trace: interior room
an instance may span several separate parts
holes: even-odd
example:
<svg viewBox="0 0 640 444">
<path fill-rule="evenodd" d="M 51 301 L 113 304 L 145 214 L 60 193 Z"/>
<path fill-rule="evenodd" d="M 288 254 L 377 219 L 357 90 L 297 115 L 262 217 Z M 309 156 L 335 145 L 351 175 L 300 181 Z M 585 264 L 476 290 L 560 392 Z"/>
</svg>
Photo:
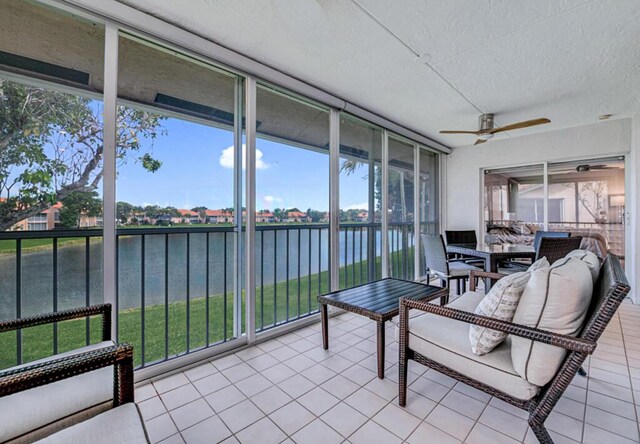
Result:
<svg viewBox="0 0 640 444">
<path fill-rule="evenodd" d="M 639 183 L 640 157 L 640 4 L 632 0 L 447 1 L 317 0 L 158 1 L 150 0 L 1 0 L 0 5 L 0 443 L 350 443 L 587 444 L 640 443 L 640 294 L 635 287 L 640 273 Z"/>
</svg>

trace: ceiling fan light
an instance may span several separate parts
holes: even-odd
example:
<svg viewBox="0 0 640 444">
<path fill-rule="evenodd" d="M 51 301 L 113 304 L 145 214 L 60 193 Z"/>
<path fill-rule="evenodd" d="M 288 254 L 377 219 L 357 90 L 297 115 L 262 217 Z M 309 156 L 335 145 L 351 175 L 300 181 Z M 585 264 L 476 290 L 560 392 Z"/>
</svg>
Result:
<svg viewBox="0 0 640 444">
<path fill-rule="evenodd" d="M 484 133 L 486 134 L 481 134 L 477 137 L 482 140 L 487 141 L 493 138 L 494 136 L 493 134 L 489 133 Z"/>
</svg>

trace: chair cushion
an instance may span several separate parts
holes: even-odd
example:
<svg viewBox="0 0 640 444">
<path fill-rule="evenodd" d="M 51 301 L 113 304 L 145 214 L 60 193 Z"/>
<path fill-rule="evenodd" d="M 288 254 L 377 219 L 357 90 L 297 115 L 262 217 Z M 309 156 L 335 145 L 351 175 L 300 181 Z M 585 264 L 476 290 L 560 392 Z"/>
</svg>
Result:
<svg viewBox="0 0 640 444">
<path fill-rule="evenodd" d="M 71 415 L 112 400 L 113 396 L 113 367 L 110 366 L 42 386 L 20 392 L 0 398 L 0 431 L 0 442 L 18 437 Z M 39 362 L 89 351 L 114 345 L 113 341 L 107 341 L 56 355 L 50 358 L 34 361 Z M 21 368 L 33 363 L 14 367 Z"/>
<path fill-rule="evenodd" d="M 459 261 L 449 262 L 449 268 L 450 276 L 453 277 L 465 276 L 469 276 L 470 272 L 474 270 L 476 271 L 480 271 L 483 269 L 470 264 L 465 262 Z"/>
<path fill-rule="evenodd" d="M 87 443 L 96 444 L 136 444 L 149 442 L 139 411 L 134 403 L 127 403 L 107 411 L 56 433 L 37 442 L 43 444 L 83 444 Z"/>
<path fill-rule="evenodd" d="M 585 250 L 581 249 L 577 249 L 572 251 L 565 256 L 566 258 L 573 257 L 579 259 L 587 265 L 591 274 L 594 285 L 599 276 L 601 263 L 596 254 L 590 251 Z M 563 259 L 559 259 L 556 263 L 558 263 Z"/>
<path fill-rule="evenodd" d="M 490 291 L 481 301 L 478 305 L 475 311 L 476 314 L 486 316 L 505 321 L 512 322 L 516 309 L 525 287 L 531 277 L 531 273 L 537 269 L 550 266 L 548 261 L 543 257 L 530 266 L 527 271 L 514 273 L 502 278 L 492 287 Z M 491 351 L 507 337 L 507 333 L 505 333 L 471 324 L 469 328 L 469 338 L 473 352 L 477 355 L 482 355 Z"/>
<path fill-rule="evenodd" d="M 588 266 L 578 258 L 565 258 L 556 262 L 550 267 L 534 271 L 523 293 L 513 319 L 514 323 L 566 335 L 576 336 L 582 327 L 592 296 L 593 282 Z M 511 343 L 513 366 L 517 373 L 532 384 L 543 386 L 553 378 L 567 353 L 565 349 L 513 336 Z"/>
<path fill-rule="evenodd" d="M 432 314 L 426 313 L 409 320 L 409 337 L 408 344 L 409 348 L 426 357 L 475 380 L 490 386 L 519 399 L 529 400 L 538 393 L 539 388 L 520 377 L 515 371 L 511 359 L 511 346 L 509 337 L 491 352 L 481 356 L 475 355 L 471 350 L 468 339 L 468 324 L 463 322 Z M 482 294 L 474 292 L 467 292 L 447 306 L 469 312 L 473 312 L 482 298 Z"/>
</svg>

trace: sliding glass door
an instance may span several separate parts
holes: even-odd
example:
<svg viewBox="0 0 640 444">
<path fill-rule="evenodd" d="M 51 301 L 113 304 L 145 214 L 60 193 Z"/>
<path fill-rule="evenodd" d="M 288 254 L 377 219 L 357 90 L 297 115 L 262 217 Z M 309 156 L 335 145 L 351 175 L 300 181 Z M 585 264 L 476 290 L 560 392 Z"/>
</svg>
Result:
<svg viewBox="0 0 640 444">
<path fill-rule="evenodd" d="M 572 236 L 583 237 L 582 247 L 592 251 L 602 258 L 610 251 L 624 260 L 625 250 L 625 182 L 624 157 L 594 159 L 494 170 L 485 170 L 484 181 L 484 210 L 485 242 L 501 244 L 531 244 L 537 230 L 570 232 Z"/>
</svg>

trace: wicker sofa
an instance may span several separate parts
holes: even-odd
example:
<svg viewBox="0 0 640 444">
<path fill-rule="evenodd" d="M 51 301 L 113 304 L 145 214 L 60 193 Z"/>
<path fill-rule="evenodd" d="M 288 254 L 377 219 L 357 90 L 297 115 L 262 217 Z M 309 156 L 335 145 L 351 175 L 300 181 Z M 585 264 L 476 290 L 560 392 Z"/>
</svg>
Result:
<svg viewBox="0 0 640 444">
<path fill-rule="evenodd" d="M 399 340 L 399 404 L 405 407 L 407 394 L 407 366 L 410 359 L 434 369 L 529 412 L 528 424 L 541 443 L 554 443 L 544 426 L 545 421 L 562 395 L 581 368 L 584 361 L 595 349 L 599 338 L 630 289 L 618 258 L 610 254 L 603 263 L 597 276 L 586 274 L 593 291 L 584 308 L 584 316 L 577 325 L 575 335 L 567 335 L 480 315 L 473 314 L 484 295 L 473 291 L 474 276 L 499 280 L 503 275 L 484 272 L 474 272 L 471 279 L 472 291 L 466 293 L 447 306 L 441 306 L 409 300 L 400 300 Z M 508 334 L 507 339 L 487 354 L 479 356 L 472 352 L 469 339 L 469 324 Z M 530 374 L 520 372 L 512 343 L 516 340 L 530 342 L 529 358 L 533 347 L 542 347 L 542 368 L 532 369 Z M 547 373 L 548 381 L 538 375 L 532 378 L 534 371 Z M 418 316 L 413 316 L 416 311 L 426 312 Z M 410 318 L 409 309 L 414 310 Z"/>
<path fill-rule="evenodd" d="M 117 345 L 111 339 L 111 304 L 97 305 L 20 319 L 0 322 L 0 334 L 40 325 L 97 315 L 102 317 L 102 342 L 0 371 L 0 442 L 15 443 L 39 442 L 48 443 L 147 443 L 148 439 L 142 420 L 134 403 L 133 348 L 127 344 Z"/>
</svg>

